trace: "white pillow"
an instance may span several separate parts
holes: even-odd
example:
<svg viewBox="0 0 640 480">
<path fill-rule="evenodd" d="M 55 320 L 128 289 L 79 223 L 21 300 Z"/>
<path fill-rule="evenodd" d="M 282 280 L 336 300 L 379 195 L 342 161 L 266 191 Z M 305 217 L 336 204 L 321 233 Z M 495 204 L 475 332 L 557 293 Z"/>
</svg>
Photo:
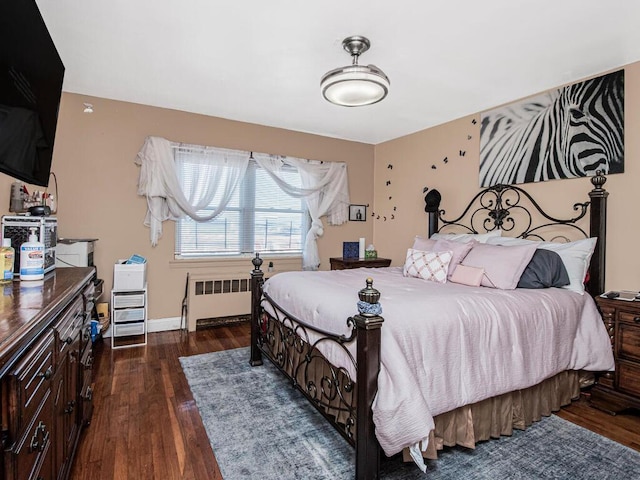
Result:
<svg viewBox="0 0 640 480">
<path fill-rule="evenodd" d="M 452 257 L 452 251 L 440 252 L 429 252 L 411 249 L 407 250 L 406 259 L 403 270 L 403 275 L 406 276 L 421 278 L 430 281 L 441 283 L 446 283 L 447 279 L 448 267 Z"/>
<path fill-rule="evenodd" d="M 546 242 L 539 242 L 519 238 L 505 237 L 491 239 L 488 243 L 496 245 L 513 245 L 536 244 L 538 248 L 554 251 L 560 256 L 567 271 L 570 280 L 570 284 L 561 288 L 567 289 L 583 295 L 584 293 L 584 282 L 589 266 L 591 257 L 596 246 L 597 238 L 593 237 L 566 243 Z"/>
<path fill-rule="evenodd" d="M 591 257 L 594 251 L 597 242 L 597 238 L 593 237 L 567 243 L 562 243 L 544 242 L 539 248 L 555 251 L 561 258 L 564 264 L 570 279 L 570 284 L 564 287 L 562 287 L 580 294 L 584 295 L 584 282 L 589 266 Z"/>
<path fill-rule="evenodd" d="M 495 230 L 481 234 L 470 234 L 466 233 L 458 234 L 448 234 L 436 233 L 432 234 L 430 238 L 435 240 L 440 239 L 444 239 L 456 241 L 466 243 L 474 240 L 480 243 L 487 243 L 490 238 L 500 237 L 503 230 L 497 229 Z"/>
<path fill-rule="evenodd" d="M 536 244 L 538 247 L 545 243 L 554 243 L 552 242 L 548 242 L 512 237 L 503 236 L 505 237 L 498 237 L 492 238 L 487 241 L 488 244 L 499 245 L 505 245 L 509 246 L 516 245 L 525 245 Z"/>
</svg>

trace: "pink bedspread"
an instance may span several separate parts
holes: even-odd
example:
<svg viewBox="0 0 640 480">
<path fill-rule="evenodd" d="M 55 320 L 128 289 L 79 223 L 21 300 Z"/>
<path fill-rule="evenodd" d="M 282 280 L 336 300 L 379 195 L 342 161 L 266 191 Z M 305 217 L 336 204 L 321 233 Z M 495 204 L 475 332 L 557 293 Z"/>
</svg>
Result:
<svg viewBox="0 0 640 480">
<path fill-rule="evenodd" d="M 348 333 L 346 319 L 357 313 L 357 292 L 365 286 L 365 279 L 370 275 L 374 280 L 374 287 L 380 290 L 384 321 L 382 329 L 381 368 L 378 379 L 378 391 L 373 407 L 377 439 L 387 455 L 392 455 L 405 448 L 427 443 L 429 432 L 434 427 L 433 416 L 503 393 L 528 387 L 567 369 L 602 371 L 613 370 L 614 364 L 610 341 L 593 299 L 587 295 L 582 296 L 567 290 L 554 288 L 537 290 L 518 289 L 510 291 L 460 285 L 452 283 L 440 284 L 414 278 L 403 277 L 401 267 L 385 268 L 311 272 L 290 272 L 277 274 L 267 281 L 264 289 L 277 303 L 291 314 L 335 333 Z M 331 362 L 354 373 L 341 349 L 327 347 L 326 343 L 319 348 Z"/>
</svg>

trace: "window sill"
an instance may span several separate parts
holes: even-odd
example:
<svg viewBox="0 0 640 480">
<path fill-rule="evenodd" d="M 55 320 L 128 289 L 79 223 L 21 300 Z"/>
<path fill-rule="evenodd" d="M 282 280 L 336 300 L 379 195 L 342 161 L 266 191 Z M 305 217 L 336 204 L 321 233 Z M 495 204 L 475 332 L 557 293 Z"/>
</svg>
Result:
<svg viewBox="0 0 640 480">
<path fill-rule="evenodd" d="M 226 269 L 243 270 L 248 271 L 253 269 L 252 260 L 256 255 L 248 254 L 239 256 L 227 257 L 185 258 L 177 258 L 169 262 L 170 269 L 206 269 L 214 267 L 220 267 Z M 302 270 L 302 256 L 298 254 L 290 255 L 283 254 L 279 255 L 273 254 L 274 255 L 261 256 L 263 263 L 261 269 L 266 273 L 269 262 L 273 262 L 274 266 L 277 271 L 293 270 Z"/>
</svg>

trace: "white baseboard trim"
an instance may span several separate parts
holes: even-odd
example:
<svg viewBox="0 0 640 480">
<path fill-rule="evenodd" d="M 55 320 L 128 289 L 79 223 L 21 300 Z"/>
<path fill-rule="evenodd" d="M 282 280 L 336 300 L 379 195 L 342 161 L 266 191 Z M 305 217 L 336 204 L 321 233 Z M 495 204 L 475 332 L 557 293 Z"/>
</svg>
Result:
<svg viewBox="0 0 640 480">
<path fill-rule="evenodd" d="M 152 333 L 165 331 L 178 330 L 181 328 L 181 317 L 167 317 L 169 318 L 156 319 L 147 321 L 147 332 Z M 107 338 L 111 337 L 111 324 L 103 334 L 103 337 Z"/>
</svg>

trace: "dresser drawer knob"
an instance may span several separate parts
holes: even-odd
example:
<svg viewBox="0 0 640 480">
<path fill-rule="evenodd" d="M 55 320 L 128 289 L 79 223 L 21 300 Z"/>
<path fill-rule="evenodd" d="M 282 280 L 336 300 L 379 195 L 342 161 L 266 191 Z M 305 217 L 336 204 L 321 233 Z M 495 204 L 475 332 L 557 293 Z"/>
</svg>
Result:
<svg viewBox="0 0 640 480">
<path fill-rule="evenodd" d="M 38 373 L 37 376 L 46 380 L 48 380 L 51 378 L 53 371 L 52 373 L 52 368 L 50 365 L 45 372 Z"/>
<path fill-rule="evenodd" d="M 635 316 L 637 317 L 633 317 L 635 318 L 633 319 L 635 323 L 640 323 L 640 318 L 639 316 Z"/>
<path fill-rule="evenodd" d="M 69 414 L 73 413 L 75 405 L 75 401 L 70 401 L 67 403 L 67 407 L 63 410 L 65 414 Z"/>
</svg>

